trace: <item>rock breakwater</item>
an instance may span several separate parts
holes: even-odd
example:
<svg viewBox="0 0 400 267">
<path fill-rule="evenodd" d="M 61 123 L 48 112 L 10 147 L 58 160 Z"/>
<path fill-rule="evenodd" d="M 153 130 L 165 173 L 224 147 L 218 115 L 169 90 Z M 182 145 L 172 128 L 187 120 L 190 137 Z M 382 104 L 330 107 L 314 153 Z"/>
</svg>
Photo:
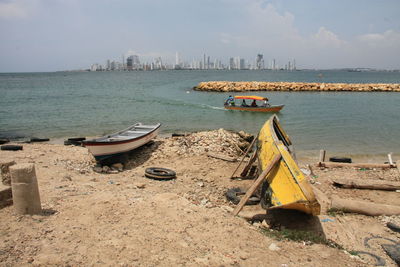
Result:
<svg viewBox="0 0 400 267">
<path fill-rule="evenodd" d="M 242 81 L 238 82 L 224 81 L 209 81 L 207 82 L 202 82 L 193 88 L 194 90 L 205 91 L 230 92 L 260 91 L 333 91 L 370 92 L 400 92 L 400 84 L 375 84 L 369 83 L 363 84 L 357 83 L 314 83 L 292 82 L 260 82 L 254 81 L 248 82 Z"/>
</svg>

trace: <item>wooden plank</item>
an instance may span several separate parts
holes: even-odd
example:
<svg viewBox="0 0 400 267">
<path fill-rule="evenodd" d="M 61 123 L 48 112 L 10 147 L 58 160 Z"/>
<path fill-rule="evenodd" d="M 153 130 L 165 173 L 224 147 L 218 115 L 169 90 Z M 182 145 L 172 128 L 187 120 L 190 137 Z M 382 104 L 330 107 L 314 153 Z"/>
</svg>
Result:
<svg viewBox="0 0 400 267">
<path fill-rule="evenodd" d="M 236 158 L 224 155 L 212 153 L 210 152 L 206 154 L 208 155 L 207 156 L 214 158 L 220 159 L 225 161 L 232 162 L 236 162 L 237 160 Z"/>
<path fill-rule="evenodd" d="M 396 164 L 392 165 L 388 164 L 380 164 L 362 163 L 345 163 L 327 162 L 321 162 L 317 164 L 317 166 L 329 168 L 330 167 L 334 168 L 337 167 L 344 167 L 363 168 L 395 168 L 397 167 Z"/>
<path fill-rule="evenodd" d="M 233 212 L 234 216 L 238 215 L 247 201 L 261 184 L 269 173 L 273 168 L 280 160 L 282 156 L 280 155 L 282 154 L 276 154 L 266 168 L 254 182 L 243 197 L 241 199 L 239 203 L 235 208 Z"/>
<path fill-rule="evenodd" d="M 334 178 L 333 180 L 332 178 L 333 185 L 338 186 L 342 188 L 352 188 L 365 189 L 380 190 L 393 191 L 400 190 L 400 182 L 390 181 L 380 180 L 364 179 L 366 180 L 354 179 L 346 179 Z"/>
<path fill-rule="evenodd" d="M 236 172 L 239 168 L 240 166 L 243 162 L 245 158 L 251 150 L 255 143 L 258 138 L 258 134 L 252 141 L 251 143 L 247 149 L 240 162 L 237 166 L 233 173 L 232 174 L 230 178 L 231 179 L 233 178 Z"/>
<path fill-rule="evenodd" d="M 319 161 L 319 166 L 321 166 L 321 162 L 322 164 L 325 160 L 326 151 L 324 150 L 320 150 Z"/>
<path fill-rule="evenodd" d="M 332 197 L 331 208 L 333 209 L 340 210 L 346 212 L 362 214 L 370 216 L 393 215 L 400 215 L 400 206 L 387 205 L 383 204 L 378 204 L 370 202 L 364 201 L 359 201 L 347 199 L 342 199 L 338 197 Z"/>
<path fill-rule="evenodd" d="M 257 153 L 255 150 L 249 161 L 245 167 L 240 175 L 242 177 L 246 177 L 248 172 L 253 164 L 257 158 Z"/>
<path fill-rule="evenodd" d="M 389 153 L 388 156 L 388 160 L 390 165 L 394 165 L 392 158 L 392 153 Z"/>
</svg>

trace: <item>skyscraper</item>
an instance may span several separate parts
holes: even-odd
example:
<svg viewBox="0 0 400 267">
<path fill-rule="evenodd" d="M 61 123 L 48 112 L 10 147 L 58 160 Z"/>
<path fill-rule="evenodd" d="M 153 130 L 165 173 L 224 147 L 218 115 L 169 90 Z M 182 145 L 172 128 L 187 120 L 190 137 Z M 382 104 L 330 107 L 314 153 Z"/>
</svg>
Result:
<svg viewBox="0 0 400 267">
<path fill-rule="evenodd" d="M 256 60 L 256 64 L 255 68 L 259 70 L 264 69 L 264 63 L 263 54 L 257 54 Z"/>
</svg>

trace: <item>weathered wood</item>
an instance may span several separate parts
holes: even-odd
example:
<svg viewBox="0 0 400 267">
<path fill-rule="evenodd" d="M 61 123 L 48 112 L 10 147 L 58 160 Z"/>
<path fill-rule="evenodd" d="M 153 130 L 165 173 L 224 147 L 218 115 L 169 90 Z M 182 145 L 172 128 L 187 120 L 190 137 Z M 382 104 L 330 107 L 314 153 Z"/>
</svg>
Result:
<svg viewBox="0 0 400 267">
<path fill-rule="evenodd" d="M 390 165 L 394 165 L 392 158 L 392 153 L 389 153 L 388 156 L 388 160 Z"/>
<path fill-rule="evenodd" d="M 333 209 L 340 210 L 346 212 L 362 214 L 370 216 L 393 215 L 400 215 L 400 206 L 387 205 L 383 204 L 378 204 L 370 202 L 364 201 L 359 201 L 347 199 L 342 199 L 338 197 L 332 197 L 331 208 Z"/>
<path fill-rule="evenodd" d="M 329 168 L 342 167 L 364 168 L 395 168 L 397 167 L 396 164 L 392 165 L 388 164 L 382 164 L 362 163 L 345 163 L 327 162 L 319 162 L 317 165 L 317 166 Z"/>
<path fill-rule="evenodd" d="M 309 169 L 310 173 L 311 176 L 315 176 L 315 175 L 311 166 L 312 165 L 306 164 L 306 167 Z"/>
<path fill-rule="evenodd" d="M 257 157 L 257 153 L 255 150 L 251 157 L 249 161 L 243 170 L 240 175 L 242 177 L 246 177 L 248 172 L 255 161 L 256 161 Z"/>
<path fill-rule="evenodd" d="M 380 190 L 393 191 L 400 190 L 400 182 L 391 181 L 366 179 L 365 180 L 355 179 L 346 179 L 334 178 L 336 179 L 332 179 L 333 185 L 343 188 L 352 188 L 365 189 Z"/>
<path fill-rule="evenodd" d="M 325 161 L 325 157 L 326 151 L 324 150 L 320 150 L 319 159 L 319 165 Z"/>
<path fill-rule="evenodd" d="M 239 168 L 243 162 L 245 158 L 251 150 L 255 143 L 258 138 L 258 134 L 252 141 L 246 151 L 241 160 L 232 174 L 230 178 L 231 179 L 233 178 L 236 172 Z"/>
<path fill-rule="evenodd" d="M 276 154 L 266 168 L 254 182 L 243 197 L 239 203 L 235 208 L 233 212 L 234 215 L 238 215 L 247 201 L 261 184 L 269 173 L 273 168 L 280 160 L 282 156 L 280 155 L 282 154 Z"/>
<path fill-rule="evenodd" d="M 212 153 L 210 152 L 206 154 L 208 155 L 207 156 L 214 158 L 220 159 L 225 161 L 232 162 L 236 162 L 237 160 L 236 158 L 224 155 Z"/>
</svg>

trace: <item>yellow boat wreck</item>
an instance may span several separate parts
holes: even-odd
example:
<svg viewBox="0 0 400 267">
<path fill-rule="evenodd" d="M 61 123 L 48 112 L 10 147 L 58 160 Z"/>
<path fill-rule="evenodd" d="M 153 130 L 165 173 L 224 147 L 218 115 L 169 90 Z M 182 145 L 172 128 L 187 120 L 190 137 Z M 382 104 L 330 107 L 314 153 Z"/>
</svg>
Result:
<svg viewBox="0 0 400 267">
<path fill-rule="evenodd" d="M 276 115 L 273 115 L 264 125 L 259 133 L 257 145 L 257 153 L 259 173 L 264 172 L 268 173 L 263 180 L 264 181 L 261 187 L 261 204 L 265 209 L 281 208 L 298 210 L 309 214 L 316 215 L 320 214 L 320 205 L 316 199 L 312 189 L 306 178 L 300 170 L 294 158 L 293 146 L 288 136 L 283 130 Z M 277 162 L 272 167 L 271 162 Z M 270 168 L 270 171 L 265 169 Z"/>
</svg>

